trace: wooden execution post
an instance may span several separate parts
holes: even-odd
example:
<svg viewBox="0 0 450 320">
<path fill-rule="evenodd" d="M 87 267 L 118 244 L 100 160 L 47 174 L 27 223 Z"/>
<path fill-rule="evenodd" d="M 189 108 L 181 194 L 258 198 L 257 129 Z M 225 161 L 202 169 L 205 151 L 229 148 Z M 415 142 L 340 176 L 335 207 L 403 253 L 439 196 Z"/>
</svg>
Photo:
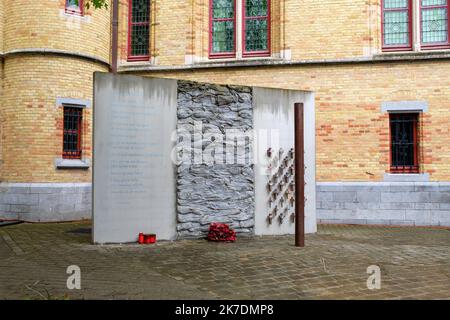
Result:
<svg viewBox="0 0 450 320">
<path fill-rule="evenodd" d="M 304 107 L 303 103 L 296 103 L 294 107 L 295 129 L 295 206 L 295 246 L 300 247 L 305 247 L 305 192 L 304 161 Z"/>
</svg>

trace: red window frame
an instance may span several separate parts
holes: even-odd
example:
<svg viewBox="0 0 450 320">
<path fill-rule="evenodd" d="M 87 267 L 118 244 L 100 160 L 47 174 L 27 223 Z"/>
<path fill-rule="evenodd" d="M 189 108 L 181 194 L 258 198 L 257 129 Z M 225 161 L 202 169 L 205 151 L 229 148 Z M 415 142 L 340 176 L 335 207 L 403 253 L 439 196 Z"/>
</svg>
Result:
<svg viewBox="0 0 450 320">
<path fill-rule="evenodd" d="M 83 108 L 70 106 L 63 106 L 63 159 L 81 159 L 82 155 L 82 124 Z M 68 134 L 72 135 L 77 134 L 77 144 L 75 150 L 67 150 L 65 147 L 66 134 L 67 136 Z M 75 129 L 66 127 L 66 116 L 70 116 L 72 117 L 76 117 L 77 124 Z"/>
<path fill-rule="evenodd" d="M 65 12 L 71 14 L 79 15 L 83 15 L 84 13 L 84 0 L 78 0 L 78 10 L 73 10 L 68 8 L 68 4 L 67 0 L 65 2 Z"/>
<path fill-rule="evenodd" d="M 448 0 L 446 5 L 424 6 L 422 6 L 422 0 L 419 0 L 420 20 L 420 32 L 421 48 L 424 49 L 445 49 L 450 48 L 450 1 Z M 438 43 L 431 43 L 423 44 L 422 41 L 422 14 L 423 10 L 431 9 L 435 9 L 436 8 L 447 8 L 447 15 L 448 19 L 447 24 L 447 31 L 448 33 L 447 37 L 447 41 L 445 44 L 444 42 Z"/>
<path fill-rule="evenodd" d="M 127 53 L 128 51 L 127 57 L 127 61 L 133 62 L 136 61 L 148 61 L 150 58 L 150 48 L 148 48 L 149 55 L 131 55 L 132 49 L 131 47 L 132 43 L 131 39 L 132 35 L 132 26 L 139 25 L 144 25 L 142 26 L 148 25 L 149 29 L 149 33 L 150 31 L 150 21 L 151 9 L 149 12 L 149 17 L 147 21 L 143 22 L 138 22 L 136 23 L 132 22 L 132 13 L 133 8 L 132 4 L 132 0 L 128 0 L 128 9 L 129 7 L 128 14 L 128 38 Z M 151 0 L 149 0 L 149 8 L 151 4 Z M 149 42 L 149 47 L 150 45 L 150 40 Z"/>
<path fill-rule="evenodd" d="M 389 155 L 390 173 L 410 173 L 415 174 L 419 173 L 419 143 L 418 136 L 419 138 L 418 131 L 419 119 L 420 113 L 389 113 L 389 140 L 390 138 L 389 144 L 390 146 Z M 413 134 L 413 162 L 414 162 L 412 166 L 397 166 L 393 164 L 392 154 L 393 152 L 393 143 L 392 122 L 393 118 L 401 116 L 401 115 L 414 117 Z"/>
<path fill-rule="evenodd" d="M 271 1 L 267 0 L 267 8 L 268 8 L 266 16 L 250 17 L 246 17 L 246 0 L 242 0 L 242 43 L 243 57 L 253 57 L 266 56 L 270 56 L 271 52 Z M 246 31 L 246 20 L 267 20 L 267 48 L 269 49 L 262 51 L 246 51 L 246 43 L 245 39 Z"/>
<path fill-rule="evenodd" d="M 408 0 L 408 5 L 407 9 L 400 8 L 386 9 L 384 8 L 384 4 L 385 0 L 381 0 L 381 35 L 382 51 L 388 52 L 391 51 L 412 51 L 413 33 L 413 20 L 412 22 L 413 15 L 412 10 L 413 12 L 412 0 Z M 384 45 L 384 11 L 408 11 L 409 27 L 408 25 L 409 39 L 409 43 L 405 45 Z"/>
<path fill-rule="evenodd" d="M 236 20 L 236 11 L 237 7 L 236 4 L 236 0 L 233 0 L 234 6 L 234 14 L 233 18 L 213 18 L 213 0 L 209 0 L 209 58 L 213 59 L 228 58 L 232 58 L 236 57 L 237 48 L 237 43 L 236 34 L 237 36 L 236 27 L 237 27 Z M 213 21 L 233 21 L 234 29 L 234 50 L 231 52 L 213 52 Z"/>
</svg>

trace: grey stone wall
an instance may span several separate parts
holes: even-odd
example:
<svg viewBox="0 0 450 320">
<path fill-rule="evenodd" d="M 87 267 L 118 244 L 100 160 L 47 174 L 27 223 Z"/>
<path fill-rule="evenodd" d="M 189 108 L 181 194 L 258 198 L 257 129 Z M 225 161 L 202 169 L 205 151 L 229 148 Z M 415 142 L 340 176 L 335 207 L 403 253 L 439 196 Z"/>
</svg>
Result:
<svg viewBox="0 0 450 320">
<path fill-rule="evenodd" d="M 177 185 L 177 229 L 179 237 L 198 237 L 206 235 L 211 222 L 226 222 L 240 234 L 252 234 L 254 230 L 254 178 L 253 167 L 250 160 L 252 155 L 251 146 L 251 141 L 245 140 L 246 157 L 250 161 L 244 164 L 232 163 L 196 164 L 186 160 L 178 166 Z M 214 131 L 224 133 L 228 129 L 248 130 L 253 128 L 252 92 L 251 88 L 243 87 L 210 85 L 179 81 L 178 94 L 178 128 L 187 126 L 192 133 L 194 121 L 201 121 L 203 133 Z M 193 151 L 190 155 L 192 160 L 194 153 L 202 152 L 213 141 L 204 137 L 200 146 L 192 144 Z M 224 151 L 227 148 L 223 143 Z M 222 156 L 226 157 L 225 151 Z"/>
<path fill-rule="evenodd" d="M 328 223 L 380 224 L 391 225 L 441 226 L 450 226 L 450 182 L 362 182 L 336 183 L 317 183 L 317 217 L 319 222 Z"/>
<path fill-rule="evenodd" d="M 18 220 L 32 222 L 44 222 L 73 221 L 91 218 L 91 183 L 0 183 L 0 220 Z"/>
</svg>

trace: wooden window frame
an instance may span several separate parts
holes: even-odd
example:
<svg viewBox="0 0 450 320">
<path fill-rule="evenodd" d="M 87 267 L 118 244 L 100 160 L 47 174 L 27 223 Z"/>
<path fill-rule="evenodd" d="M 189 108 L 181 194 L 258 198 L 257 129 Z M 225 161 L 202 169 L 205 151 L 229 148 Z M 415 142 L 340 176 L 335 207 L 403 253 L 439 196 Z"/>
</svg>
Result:
<svg viewBox="0 0 450 320">
<path fill-rule="evenodd" d="M 132 26 L 137 25 L 148 25 L 149 29 L 149 35 L 150 33 L 151 22 L 150 24 L 151 16 L 151 0 L 149 0 L 148 7 L 149 5 L 149 14 L 148 21 L 144 22 L 134 23 L 132 21 L 133 8 L 132 4 L 133 0 L 128 0 L 128 37 L 127 42 L 128 40 L 127 47 L 127 61 L 132 62 L 145 61 L 149 61 L 150 59 L 150 40 L 149 38 L 148 49 L 149 54 L 147 55 L 131 55 L 132 49 L 131 47 L 132 43 Z"/>
<path fill-rule="evenodd" d="M 213 0 L 209 0 L 209 50 L 208 48 L 209 54 L 209 59 L 213 59 L 236 58 L 237 48 L 237 29 L 236 31 L 237 25 L 236 20 L 237 13 L 236 8 L 237 10 L 237 3 L 236 5 L 237 0 L 233 0 L 234 8 L 234 16 L 232 19 L 228 18 L 213 18 Z M 234 31 L 234 50 L 231 52 L 213 52 L 213 23 L 216 21 L 233 21 Z"/>
<path fill-rule="evenodd" d="M 84 14 L 84 0 L 78 0 L 78 4 L 79 10 L 75 10 L 69 9 L 67 5 L 68 5 L 67 0 L 65 2 L 65 13 L 70 14 L 83 16 Z"/>
<path fill-rule="evenodd" d="M 82 137 L 83 129 L 82 131 L 83 121 L 83 109 L 77 106 L 69 105 L 63 105 L 63 146 L 62 159 L 75 159 L 82 160 Z M 65 125 L 66 123 L 65 119 L 66 115 L 66 109 L 70 109 L 79 113 L 77 121 L 78 121 L 77 128 L 77 150 L 73 151 L 68 151 L 64 149 L 64 143 L 66 132 L 73 130 L 66 129 Z"/>
<path fill-rule="evenodd" d="M 381 37 L 382 51 L 386 52 L 399 51 L 412 51 L 413 45 L 413 5 L 412 0 L 408 0 L 408 15 L 409 23 L 408 27 L 409 35 L 409 44 L 405 45 L 385 45 L 384 42 L 385 41 L 384 36 L 384 12 L 389 11 L 405 11 L 405 9 L 393 8 L 395 9 L 385 9 L 384 6 L 385 0 L 381 0 Z"/>
<path fill-rule="evenodd" d="M 246 0 L 242 0 L 242 28 L 241 32 L 242 36 L 242 57 L 262 57 L 271 55 L 271 1 L 267 0 L 267 8 L 268 8 L 266 16 L 250 17 L 246 17 Z M 246 21 L 247 19 L 256 20 L 263 20 L 263 19 L 267 20 L 267 50 L 261 51 L 246 51 Z"/>
<path fill-rule="evenodd" d="M 419 33 L 420 35 L 420 40 L 421 48 L 425 50 L 440 49 L 449 49 L 450 47 L 450 1 L 448 0 L 447 1 L 447 5 L 427 6 L 423 7 L 422 4 L 422 0 L 417 0 L 419 1 L 420 21 L 419 23 L 420 27 Z M 438 43 L 431 43 L 423 44 L 422 41 L 422 14 L 423 10 L 432 9 L 434 8 L 447 8 L 447 19 L 448 17 L 447 24 L 447 41 L 445 44 L 444 42 Z"/>
<path fill-rule="evenodd" d="M 418 130 L 420 118 L 420 113 L 412 112 L 406 112 L 404 113 L 389 113 L 389 147 L 390 145 L 389 154 L 389 172 L 393 174 L 420 174 L 419 165 L 419 134 Z M 413 158 L 414 164 L 411 166 L 394 166 L 392 157 L 393 147 L 392 119 L 392 118 L 399 115 L 412 115 L 416 117 L 415 124 L 413 128 L 413 147 L 414 145 Z"/>
</svg>

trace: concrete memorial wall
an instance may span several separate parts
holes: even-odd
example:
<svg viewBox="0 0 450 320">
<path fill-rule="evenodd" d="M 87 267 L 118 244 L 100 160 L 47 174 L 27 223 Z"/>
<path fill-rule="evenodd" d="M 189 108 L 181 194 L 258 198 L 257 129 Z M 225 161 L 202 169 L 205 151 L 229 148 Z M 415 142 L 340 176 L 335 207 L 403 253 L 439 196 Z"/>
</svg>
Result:
<svg viewBox="0 0 450 320">
<path fill-rule="evenodd" d="M 315 203 L 314 106 L 312 94 L 298 91 L 218 85 L 183 81 L 97 73 L 95 77 L 94 114 L 93 237 L 94 243 L 119 243 L 136 241 L 139 232 L 155 233 L 159 240 L 206 236 L 211 222 L 225 222 L 242 235 L 286 234 L 295 232 L 293 221 L 288 219 L 268 221 L 268 215 L 274 205 L 268 202 L 267 183 L 267 140 L 274 147 L 283 147 L 287 152 L 293 147 L 294 137 L 293 107 L 295 103 L 303 103 L 305 107 L 305 157 L 307 186 L 306 191 L 306 232 L 316 232 Z"/>
<path fill-rule="evenodd" d="M 94 160 L 93 183 L 93 242 L 98 243 L 119 243 L 136 241 L 139 232 L 156 233 L 159 239 L 172 239 L 176 238 L 175 193 L 175 168 L 170 156 L 173 148 L 172 135 L 176 128 L 177 92 L 177 80 L 144 78 L 124 75 L 118 76 L 102 73 L 95 73 L 94 106 Z"/>
</svg>

